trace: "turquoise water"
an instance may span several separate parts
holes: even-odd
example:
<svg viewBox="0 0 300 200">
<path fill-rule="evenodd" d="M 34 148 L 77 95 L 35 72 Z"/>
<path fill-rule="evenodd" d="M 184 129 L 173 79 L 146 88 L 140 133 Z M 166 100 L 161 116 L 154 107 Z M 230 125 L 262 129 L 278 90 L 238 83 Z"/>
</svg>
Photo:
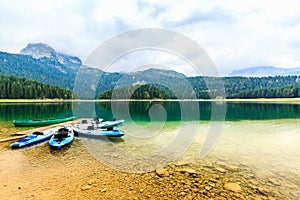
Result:
<svg viewBox="0 0 300 200">
<path fill-rule="evenodd" d="M 137 162 L 132 157 L 131 153 L 139 155 L 138 159 L 151 158 L 153 163 L 161 161 L 164 156 L 173 159 L 181 159 L 196 163 L 209 162 L 214 163 L 222 161 L 238 166 L 244 166 L 245 173 L 254 173 L 257 178 L 265 179 L 274 178 L 280 183 L 278 190 L 290 192 L 299 197 L 300 180 L 300 104 L 294 103 L 230 102 L 226 104 L 209 102 L 171 101 L 147 101 L 143 102 L 85 102 L 63 103 L 0 103 L 0 124 L 11 124 L 13 119 L 32 118 L 60 117 L 74 115 L 78 117 L 93 117 L 98 116 L 108 120 L 115 118 L 122 118 L 126 120 L 124 126 L 120 128 L 126 133 L 122 139 L 114 142 L 114 144 L 82 139 L 91 154 L 95 154 L 90 146 L 96 146 L 96 155 L 99 151 L 99 156 L 108 155 L 112 146 L 117 147 L 118 151 L 117 155 L 122 155 L 126 167 L 132 170 Z M 205 158 L 200 157 L 200 152 L 203 148 L 206 139 L 213 134 L 213 147 Z M 219 126 L 218 133 L 208 131 L 214 126 Z M 213 109 L 219 109 L 227 113 L 214 111 L 215 116 L 211 117 Z M 123 169 L 120 163 L 108 163 L 119 165 L 114 167 Z M 222 113 L 227 115 L 217 116 Z M 103 153 L 104 148 L 108 153 Z M 158 157 L 156 153 L 162 153 Z"/>
<path fill-rule="evenodd" d="M 207 102 L 197 102 L 185 101 L 181 102 L 177 101 L 153 101 L 137 102 L 133 101 L 131 102 L 95 102 L 55 103 L 0 103 L 0 121 L 10 121 L 14 119 L 33 118 L 61 117 L 73 115 L 79 115 L 76 117 L 93 117 L 97 115 L 107 120 L 114 118 L 125 118 L 125 120 L 130 121 L 148 122 L 151 121 L 151 116 L 149 116 L 149 111 L 158 111 L 159 114 L 166 116 L 165 121 L 181 121 L 183 120 L 190 121 L 194 120 L 207 121 L 211 119 L 212 105 L 215 103 Z M 216 105 L 215 109 L 226 109 L 226 121 L 255 120 L 288 119 L 296 119 L 300 118 L 300 104 L 271 103 L 243 102 L 227 102 L 226 105 Z M 162 119 L 154 115 L 154 121 L 162 121 Z M 124 112 L 128 110 L 130 115 L 128 115 Z"/>
</svg>

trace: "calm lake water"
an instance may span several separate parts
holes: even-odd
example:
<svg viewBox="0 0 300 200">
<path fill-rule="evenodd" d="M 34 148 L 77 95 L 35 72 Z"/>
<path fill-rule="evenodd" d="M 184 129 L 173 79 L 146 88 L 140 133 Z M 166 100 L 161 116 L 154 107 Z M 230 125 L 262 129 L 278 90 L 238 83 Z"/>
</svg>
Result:
<svg viewBox="0 0 300 200">
<path fill-rule="evenodd" d="M 136 102 L 86 102 L 64 103 L 0 103 L 0 120 L 2 124 L 10 124 L 13 119 L 34 118 L 61 117 L 74 115 L 78 117 L 93 117 L 98 116 L 106 120 L 110 120 L 114 118 L 122 118 L 126 120 L 122 129 L 126 134 L 121 141 L 115 143 L 119 151 L 146 154 L 164 151 L 166 147 L 173 146 L 166 150 L 174 149 L 176 156 L 189 161 L 201 162 L 200 153 L 207 135 L 216 133 L 209 132 L 212 125 L 211 119 L 219 123 L 221 132 L 214 138 L 217 142 L 207 158 L 213 160 L 222 160 L 249 167 L 257 174 L 262 176 L 275 177 L 280 181 L 283 189 L 287 188 L 296 187 L 296 192 L 300 185 L 300 104 L 292 103 L 232 102 L 223 103 L 176 101 L 154 101 Z M 217 116 L 211 117 L 213 109 L 225 109 L 226 113 L 224 124 L 222 120 L 223 116 Z M 180 152 L 175 151 L 180 142 L 188 144 L 187 149 L 180 149 Z M 184 130 L 191 130 L 196 134 L 185 132 L 178 141 L 178 135 Z M 185 133 L 188 137 L 192 136 L 192 142 L 185 140 Z M 105 143 L 105 148 L 109 148 L 110 144 Z M 88 145 L 94 143 L 86 139 Z M 216 116 L 223 112 L 215 112 Z M 98 148 L 104 143 L 98 143 Z M 184 129 L 188 127 L 193 129 Z"/>
</svg>

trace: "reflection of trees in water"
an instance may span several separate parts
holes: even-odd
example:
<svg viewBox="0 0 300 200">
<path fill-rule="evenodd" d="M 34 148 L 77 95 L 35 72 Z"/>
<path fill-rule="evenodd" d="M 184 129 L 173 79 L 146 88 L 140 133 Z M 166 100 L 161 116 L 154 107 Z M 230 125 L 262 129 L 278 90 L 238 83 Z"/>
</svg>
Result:
<svg viewBox="0 0 300 200">
<path fill-rule="evenodd" d="M 149 110 L 153 105 L 158 104 L 162 106 L 166 111 L 168 118 L 168 120 L 173 120 L 175 119 L 180 120 L 180 107 L 179 102 L 157 101 L 133 101 L 125 102 L 119 101 L 121 102 L 99 102 L 98 105 L 100 107 L 99 111 L 99 116 L 102 117 L 101 113 L 105 113 L 109 111 L 111 112 L 112 106 L 113 103 L 114 112 L 113 114 L 118 116 L 113 116 L 115 117 L 124 118 L 125 120 L 129 120 L 131 119 L 135 121 L 149 121 L 150 119 L 149 114 Z M 126 110 L 130 110 L 129 111 L 130 116 L 126 115 Z M 112 112 L 111 115 L 112 117 Z"/>
<path fill-rule="evenodd" d="M 290 104 L 281 104 L 259 103 L 228 103 L 227 107 L 228 106 L 226 119 L 229 120 L 237 120 L 246 119 L 250 120 L 269 119 L 293 118 L 299 118 L 300 116 L 300 105 Z"/>
<path fill-rule="evenodd" d="M 195 119 L 195 114 L 197 114 L 197 106 L 199 106 L 200 120 L 210 120 L 211 118 L 212 103 L 210 102 L 171 101 L 132 101 L 128 102 L 113 102 L 114 110 L 118 113 L 113 113 L 122 116 L 122 112 L 126 110 L 127 106 L 129 106 L 130 115 L 133 120 L 137 120 L 150 121 L 149 113 L 149 109 L 155 104 L 159 104 L 165 108 L 168 117 L 167 120 L 172 121 L 191 120 Z M 270 119 L 293 118 L 300 118 L 300 105 L 292 104 L 279 104 L 263 103 L 227 102 L 227 107 L 226 120 L 249 120 Z M 105 116 L 109 116 L 108 120 L 112 118 L 111 106 L 111 102 L 98 102 L 99 109 L 98 116 L 102 117 L 106 120 Z M 191 118 L 188 117 L 190 113 Z M 184 119 L 181 118 L 184 116 Z M 218 109 L 218 105 L 216 108 Z"/>
<path fill-rule="evenodd" d="M 72 114 L 72 103 L 29 103 L 25 104 L 19 103 L 21 104 L 0 104 L 0 119 L 9 121 L 15 119 L 26 119 L 41 118 L 62 117 L 71 116 Z"/>
<path fill-rule="evenodd" d="M 80 102 L 81 106 L 80 107 L 84 110 L 88 110 L 90 108 L 96 109 L 96 115 L 105 119 L 106 120 L 110 120 L 113 118 L 122 118 L 126 120 L 143 121 L 150 121 L 149 112 L 150 109 L 153 105 L 158 104 L 165 108 L 167 115 L 167 120 L 170 121 L 193 120 L 193 117 L 182 119 L 182 115 L 187 116 L 195 114 L 196 106 L 199 106 L 201 120 L 210 120 L 211 116 L 211 102 L 191 102 L 187 101 L 182 102 L 176 101 L 147 101 L 113 102 L 114 109 L 114 113 L 112 113 L 112 102 L 108 101 L 109 102 Z M 300 105 L 292 104 L 280 104 L 262 103 L 228 102 L 227 107 L 226 120 L 250 120 L 292 118 L 300 118 Z M 71 116 L 73 109 L 77 109 L 79 107 L 75 104 L 69 103 L 2 103 L 0 106 L 0 120 L 9 121 L 14 119 L 60 117 Z M 125 111 L 129 108 L 130 116 L 127 116 Z M 96 116 L 87 116 L 91 118 Z"/>
</svg>

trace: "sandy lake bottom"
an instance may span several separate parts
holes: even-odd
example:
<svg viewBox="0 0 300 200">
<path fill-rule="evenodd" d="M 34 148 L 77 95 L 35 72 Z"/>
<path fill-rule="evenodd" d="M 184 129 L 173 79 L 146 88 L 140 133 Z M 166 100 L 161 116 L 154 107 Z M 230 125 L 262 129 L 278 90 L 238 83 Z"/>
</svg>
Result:
<svg viewBox="0 0 300 200">
<path fill-rule="evenodd" d="M 190 144 L 183 137 L 176 141 L 179 132 L 185 131 L 178 122 L 154 123 L 125 123 L 124 130 L 126 134 L 122 140 L 110 141 L 98 141 L 90 139 L 77 139 L 68 147 L 59 151 L 51 150 L 47 143 L 14 151 L 9 148 L 10 142 L 0 143 L 0 189 L 1 199 L 210 199 L 298 199 L 300 195 L 300 121 L 296 119 L 279 119 L 275 120 L 228 121 L 223 124 L 222 131 L 214 148 L 205 158 L 199 158 L 200 151 L 211 124 L 207 122 L 203 123 L 197 123 L 197 131 Z M 10 133 L 19 131 L 9 124 L 1 124 L 1 138 L 8 137 Z M 189 144 L 187 149 L 182 154 L 174 155 L 168 149 L 180 147 L 180 142 Z M 142 133 L 132 132 L 136 128 L 148 130 Z"/>
</svg>

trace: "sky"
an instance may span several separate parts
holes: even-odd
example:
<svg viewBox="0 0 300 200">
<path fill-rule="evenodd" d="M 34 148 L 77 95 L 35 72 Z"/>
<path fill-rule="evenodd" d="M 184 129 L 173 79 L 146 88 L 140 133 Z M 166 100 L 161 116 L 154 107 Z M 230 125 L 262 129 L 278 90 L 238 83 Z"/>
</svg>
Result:
<svg viewBox="0 0 300 200">
<path fill-rule="evenodd" d="M 121 33 L 142 28 L 156 28 L 165 29 L 177 32 L 187 37 L 198 44 L 204 50 L 214 63 L 220 74 L 227 74 L 234 70 L 257 66 L 300 67 L 300 7 L 297 0 L 284 1 L 256 0 L 237 1 L 233 0 L 223 1 L 209 0 L 188 1 L 170 0 L 161 1 L 157 0 L 146 1 L 142 0 L 92 0 L 88 1 L 80 0 L 26 0 L 22 1 L 14 0 L 0 0 L 0 51 L 17 53 L 29 43 L 43 42 L 48 44 L 58 51 L 77 56 L 84 61 L 90 55 L 93 50 L 106 41 Z M 145 51 L 143 52 L 134 52 L 119 59 L 110 70 L 115 71 L 129 71 L 134 69 L 128 66 L 144 66 L 149 64 L 174 66 L 179 71 L 188 75 L 194 75 L 192 68 L 186 67 L 186 63 L 179 58 L 167 52 L 155 52 Z"/>
</svg>

